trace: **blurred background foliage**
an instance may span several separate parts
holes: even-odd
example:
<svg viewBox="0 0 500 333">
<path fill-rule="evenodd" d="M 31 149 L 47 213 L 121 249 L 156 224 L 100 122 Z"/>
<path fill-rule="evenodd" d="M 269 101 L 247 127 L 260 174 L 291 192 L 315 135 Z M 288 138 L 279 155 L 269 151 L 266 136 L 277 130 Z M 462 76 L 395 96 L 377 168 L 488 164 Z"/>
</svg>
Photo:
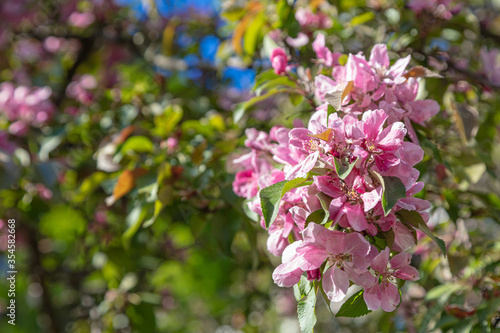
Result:
<svg viewBox="0 0 500 333">
<path fill-rule="evenodd" d="M 300 74 L 314 59 L 311 44 L 320 29 L 327 35 L 327 47 L 344 54 L 369 51 L 375 43 L 387 43 L 393 59 L 412 54 L 412 65 L 424 65 L 445 77 L 422 79 L 419 97 L 436 99 L 443 107 L 426 127 L 414 125 L 426 155 L 418 167 L 427 186 L 420 195 L 433 203 L 430 224 L 447 245 L 449 254 L 445 259 L 428 239 L 423 238 L 414 251 L 421 280 L 407 285 L 401 306 L 393 313 L 376 312 L 362 318 L 346 319 L 332 317 L 323 301 L 319 299 L 317 331 L 426 332 L 489 332 L 498 327 L 500 300 L 500 137 L 500 60 L 494 50 L 500 49 L 500 1 L 426 1 L 436 6 L 417 11 L 403 1 L 369 0 L 256 1 L 78 0 L 5 0 L 0 5 L 0 105 L 0 250 L 0 277 L 7 271 L 6 219 L 16 219 L 17 311 L 16 327 L 0 321 L 1 332 L 298 332 L 294 292 L 274 286 L 271 273 L 280 260 L 266 252 L 266 233 L 243 212 L 241 200 L 231 191 L 235 170 L 231 162 L 243 146 L 245 127 L 267 130 L 278 123 L 289 127 L 296 118 L 307 121 L 316 102 L 306 84 L 301 89 L 268 73 L 270 52 L 276 45 L 287 49 Z M 300 7 L 332 18 L 331 27 L 301 26 L 295 16 Z M 8 302 L 6 278 L 0 279 L 0 310 L 3 319 Z M 301 33 L 307 37 L 306 45 L 296 44 Z M 7 84 L 26 89 L 12 91 Z M 44 91 L 35 91 L 35 87 L 49 87 Z"/>
</svg>

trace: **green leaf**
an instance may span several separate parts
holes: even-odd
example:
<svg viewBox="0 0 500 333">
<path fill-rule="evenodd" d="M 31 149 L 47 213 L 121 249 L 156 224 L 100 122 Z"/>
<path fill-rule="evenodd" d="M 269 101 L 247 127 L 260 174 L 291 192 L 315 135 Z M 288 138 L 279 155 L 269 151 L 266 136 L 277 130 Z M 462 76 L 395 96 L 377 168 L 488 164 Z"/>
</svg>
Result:
<svg viewBox="0 0 500 333">
<path fill-rule="evenodd" d="M 152 152 L 154 148 L 154 145 L 150 139 L 144 136 L 133 136 L 131 137 L 125 141 L 121 147 L 120 152 L 124 154 L 129 154 L 129 152 L 144 153 Z"/>
<path fill-rule="evenodd" d="M 62 142 L 66 134 L 64 131 L 60 131 L 58 134 L 42 139 L 38 156 L 39 156 L 40 161 L 45 162 L 49 160 L 49 154 L 59 146 Z"/>
<path fill-rule="evenodd" d="M 267 230 L 270 227 L 276 218 L 279 210 L 279 205 L 282 197 L 289 191 L 294 188 L 299 187 L 305 185 L 307 178 L 298 178 L 288 181 L 283 181 L 272 185 L 265 188 L 260 191 L 260 196 L 262 211 L 265 221 Z"/>
<path fill-rule="evenodd" d="M 99 186 L 104 180 L 108 179 L 108 175 L 105 173 L 100 171 L 96 171 L 89 176 L 85 179 L 83 181 L 75 196 L 73 197 L 73 201 L 77 203 L 85 201 Z"/>
<path fill-rule="evenodd" d="M 256 16 L 249 25 L 245 33 L 243 43 L 245 52 L 252 57 L 254 54 L 258 43 L 262 38 L 263 32 L 265 25 L 266 20 L 263 12 L 262 12 Z"/>
<path fill-rule="evenodd" d="M 286 181 L 286 183 L 283 189 L 282 196 L 283 196 L 288 192 L 293 189 L 296 188 L 312 184 L 312 181 L 306 181 L 309 179 L 306 177 L 302 177 L 304 178 L 297 178 L 292 180 Z"/>
<path fill-rule="evenodd" d="M 154 208 L 154 212 L 152 217 L 143 223 L 143 227 L 146 228 L 152 225 L 166 206 L 171 203 L 173 196 L 173 190 L 171 186 L 164 186 L 158 191 L 157 200 L 155 200 Z"/>
<path fill-rule="evenodd" d="M 350 23 L 352 27 L 365 23 L 375 18 L 375 14 L 372 12 L 367 12 L 352 18 L 352 19 Z"/>
<path fill-rule="evenodd" d="M 256 84 L 256 88 L 254 90 L 257 96 L 261 96 L 260 95 L 263 90 L 268 90 L 268 89 L 280 86 L 284 86 L 293 87 L 295 86 L 295 83 L 291 81 L 288 77 L 284 76 L 280 76 L 277 78 L 275 78 L 269 81 L 264 82 L 258 86 Z"/>
<path fill-rule="evenodd" d="M 341 307 L 338 312 L 336 316 L 339 317 L 345 317 L 354 318 L 358 317 L 363 316 L 371 312 L 372 311 L 368 309 L 363 297 L 364 290 L 360 290 L 360 291 L 351 296 Z"/>
<path fill-rule="evenodd" d="M 389 176 L 382 176 L 378 173 L 374 171 L 370 171 L 378 180 L 383 188 L 382 203 L 383 208 L 385 216 L 389 214 L 399 199 L 406 198 L 406 190 L 404 185 L 401 180 L 397 177 Z"/>
<path fill-rule="evenodd" d="M 178 105 L 170 105 L 165 108 L 164 112 L 160 115 L 155 117 L 154 120 L 155 127 L 152 132 L 156 135 L 166 138 L 175 128 L 183 116 L 183 109 Z"/>
<path fill-rule="evenodd" d="M 289 96 L 290 100 L 294 106 L 297 106 L 304 101 L 304 96 L 297 94 L 291 93 Z"/>
<path fill-rule="evenodd" d="M 82 235 L 85 231 L 87 226 L 87 222 L 80 212 L 68 206 L 57 205 L 52 207 L 50 211 L 42 215 L 39 226 L 40 231 L 46 236 L 69 242 L 73 241 L 78 236 Z"/>
<path fill-rule="evenodd" d="M 340 179 L 344 180 L 350 173 L 354 167 L 358 159 L 347 165 L 343 164 L 336 158 L 334 158 L 334 161 L 336 172 L 338 175 Z"/>
<path fill-rule="evenodd" d="M 259 86 L 260 86 L 274 80 L 274 79 L 281 78 L 282 76 L 275 73 L 273 69 L 269 69 L 269 70 L 263 72 L 256 76 L 255 80 L 255 84 L 253 88 L 253 90 L 257 90 Z"/>
<path fill-rule="evenodd" d="M 308 223 L 313 222 L 319 224 L 325 224 L 329 219 L 329 214 L 328 210 L 325 210 L 322 208 L 315 211 L 308 215 L 306 219 L 306 227 Z"/>
<path fill-rule="evenodd" d="M 297 301 L 301 300 L 308 295 L 310 291 L 313 287 L 313 282 L 309 281 L 304 275 L 302 275 L 299 282 L 293 286 L 294 294 Z"/>
<path fill-rule="evenodd" d="M 401 180 L 397 177 L 389 176 L 383 176 L 384 183 L 383 184 L 383 189 L 382 204 L 384 211 L 385 216 L 387 216 L 400 198 L 406 198 L 406 190 L 404 185 Z"/>
<path fill-rule="evenodd" d="M 310 288 L 307 294 L 307 299 L 299 301 L 297 307 L 298 318 L 300 327 L 303 333 L 313 333 L 315 325 L 317 321 L 315 314 L 316 298 L 316 293 L 314 288 Z"/>
<path fill-rule="evenodd" d="M 127 230 L 123 233 L 122 237 L 122 241 L 124 248 L 128 250 L 130 248 L 130 244 L 133 237 L 141 227 L 147 215 L 148 210 L 146 206 L 143 206 L 139 204 L 133 208 L 129 213 L 126 218 L 126 223 L 128 226 Z"/>
<path fill-rule="evenodd" d="M 254 97 L 251 99 L 245 102 L 238 104 L 235 109 L 233 114 L 233 118 L 235 123 L 239 122 L 243 116 L 246 110 L 258 103 L 274 95 L 284 92 L 288 92 L 288 89 L 272 89 L 265 94 L 260 96 Z"/>
<path fill-rule="evenodd" d="M 131 319 L 131 326 L 134 332 L 142 333 L 146 333 L 153 332 L 157 331 L 155 311 L 155 307 L 153 305 L 142 302 L 136 306 L 135 304 L 127 307 L 126 312 L 127 316 Z"/>
<path fill-rule="evenodd" d="M 434 235 L 425 222 L 422 217 L 418 212 L 401 209 L 396 214 L 400 219 L 408 223 L 414 227 L 419 229 L 427 235 L 437 244 L 444 256 L 446 256 L 446 245 L 444 241 Z"/>
<path fill-rule="evenodd" d="M 438 163 L 443 164 L 445 163 L 441 153 L 439 149 L 435 143 L 428 139 L 424 137 L 420 138 L 419 139 L 421 145 L 424 149 L 428 149 L 431 151 L 434 158 Z"/>
<path fill-rule="evenodd" d="M 368 239 L 373 241 L 372 245 L 373 244 L 377 249 L 381 250 L 380 251 L 385 249 L 387 247 L 388 243 L 388 242 L 384 235 L 380 233 L 378 233 L 377 236 L 372 237 L 370 236 L 369 235 L 370 239 Z M 379 237 L 379 235 L 383 235 L 385 237 Z"/>
<path fill-rule="evenodd" d="M 392 249 L 393 243 L 394 245 L 395 238 L 395 234 L 393 229 L 389 229 L 387 232 L 383 232 L 383 234 L 387 242 L 387 246 Z M 411 228 L 410 233 L 412 229 L 413 231 L 415 230 L 412 228 Z M 415 240 L 415 243 L 417 243 L 417 240 Z M 416 232 L 415 233 L 416 235 Z"/>
</svg>

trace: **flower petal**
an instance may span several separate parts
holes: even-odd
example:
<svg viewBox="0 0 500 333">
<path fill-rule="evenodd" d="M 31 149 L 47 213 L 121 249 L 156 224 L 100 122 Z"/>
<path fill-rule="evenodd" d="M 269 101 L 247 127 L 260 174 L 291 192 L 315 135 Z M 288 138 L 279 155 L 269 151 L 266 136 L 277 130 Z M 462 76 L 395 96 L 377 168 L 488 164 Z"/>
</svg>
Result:
<svg viewBox="0 0 500 333">
<path fill-rule="evenodd" d="M 380 307 L 381 302 L 380 297 L 380 287 L 378 283 L 376 283 L 371 287 L 365 290 L 363 294 L 364 299 L 368 309 L 373 311 L 379 309 Z"/>
<path fill-rule="evenodd" d="M 387 267 L 389 260 L 390 250 L 387 246 L 386 249 L 383 250 L 376 256 L 371 264 L 371 268 L 380 273 L 384 273 Z"/>
<path fill-rule="evenodd" d="M 417 269 L 413 267 L 408 265 L 401 268 L 397 270 L 394 274 L 395 277 L 405 280 L 410 281 L 415 281 L 419 279 L 419 273 Z"/>
<path fill-rule="evenodd" d="M 345 296 L 349 287 L 349 278 L 346 272 L 335 266 L 328 270 L 325 274 L 322 282 L 323 288 L 328 298 L 329 299 L 334 302 L 338 302 L 342 300 Z"/>
<path fill-rule="evenodd" d="M 396 286 L 388 282 L 383 282 L 381 285 L 381 306 L 383 310 L 387 312 L 391 312 L 394 311 L 397 306 L 400 302 L 400 297 L 398 289 Z"/>
</svg>

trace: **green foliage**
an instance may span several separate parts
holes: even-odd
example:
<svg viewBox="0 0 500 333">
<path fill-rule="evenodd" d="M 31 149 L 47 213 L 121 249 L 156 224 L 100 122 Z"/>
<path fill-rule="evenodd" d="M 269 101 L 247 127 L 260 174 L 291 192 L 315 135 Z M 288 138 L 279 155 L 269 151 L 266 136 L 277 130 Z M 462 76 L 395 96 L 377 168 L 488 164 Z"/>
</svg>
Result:
<svg viewBox="0 0 500 333">
<path fill-rule="evenodd" d="M 324 224 L 328 222 L 330 215 L 329 216 L 329 211 L 324 209 L 318 209 L 307 216 L 306 221 L 306 225 L 311 222 L 313 222 L 319 224 Z"/>
<path fill-rule="evenodd" d="M 334 162 L 336 173 L 338 174 L 339 178 L 344 180 L 350 173 L 354 167 L 358 159 L 350 163 L 346 164 L 341 163 L 337 158 L 334 158 Z"/>
<path fill-rule="evenodd" d="M 404 185 L 401 180 L 397 177 L 389 176 L 382 176 L 373 170 L 372 173 L 376 178 L 382 187 L 383 192 L 382 195 L 382 205 L 384 212 L 386 216 L 390 213 L 392 209 L 396 204 L 399 199 L 406 197 L 406 190 Z"/>
<path fill-rule="evenodd" d="M 297 178 L 292 180 L 286 181 L 282 181 L 275 184 L 269 186 L 265 188 L 260 191 L 260 197 L 263 215 L 265 220 L 267 230 L 272 225 L 277 216 L 281 199 L 290 190 L 304 185 L 308 178 Z"/>
<path fill-rule="evenodd" d="M 70 242 L 74 241 L 77 237 L 82 235 L 86 231 L 87 222 L 80 212 L 70 207 L 60 205 L 56 206 L 53 206 L 50 211 L 42 215 L 39 228 L 42 233 L 50 237 L 60 240 Z"/>
<path fill-rule="evenodd" d="M 367 307 L 363 297 L 364 290 L 360 290 L 354 294 L 347 300 L 343 304 L 335 316 L 340 317 L 345 317 L 354 318 L 358 317 L 363 316 L 371 312 Z"/>
<path fill-rule="evenodd" d="M 303 333 L 313 333 L 315 324 L 316 324 L 317 320 L 315 312 L 316 306 L 316 291 L 314 287 L 314 283 L 309 281 L 303 277 L 302 278 L 298 285 L 299 293 L 295 295 L 298 301 L 297 306 L 297 311 L 300 328 Z M 296 295 L 300 294 L 300 298 Z"/>
<path fill-rule="evenodd" d="M 445 257 L 446 255 L 446 245 L 444 241 L 434 235 L 425 222 L 422 217 L 418 212 L 414 211 L 409 211 L 402 209 L 396 213 L 399 218 L 403 221 L 422 231 L 432 239 L 438 246 Z"/>
</svg>

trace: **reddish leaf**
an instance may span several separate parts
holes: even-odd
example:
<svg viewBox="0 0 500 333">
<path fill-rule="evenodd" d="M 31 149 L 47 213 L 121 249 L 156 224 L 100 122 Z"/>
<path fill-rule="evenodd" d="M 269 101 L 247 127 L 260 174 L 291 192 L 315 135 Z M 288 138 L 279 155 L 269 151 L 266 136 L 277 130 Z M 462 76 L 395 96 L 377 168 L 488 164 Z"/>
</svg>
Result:
<svg viewBox="0 0 500 333">
<path fill-rule="evenodd" d="M 115 203 L 119 199 L 128 193 L 134 188 L 136 183 L 136 179 L 146 174 L 148 170 L 141 168 L 137 168 L 133 170 L 126 170 L 120 175 L 116 184 L 113 191 L 113 195 L 106 199 L 106 204 L 109 206 Z"/>
<path fill-rule="evenodd" d="M 420 77 L 437 78 L 442 78 L 444 77 L 434 72 L 429 69 L 422 66 L 414 66 L 416 67 L 412 67 L 406 74 L 402 75 L 407 78 L 412 77 L 416 78 Z"/>
<path fill-rule="evenodd" d="M 321 133 L 312 135 L 312 134 L 309 136 L 314 137 L 320 139 L 324 141 L 329 141 L 331 139 L 332 135 L 332 129 L 328 128 L 327 130 Z"/>
<path fill-rule="evenodd" d="M 468 311 L 455 305 L 448 305 L 447 307 L 446 305 L 445 311 L 451 315 L 452 315 L 457 318 L 462 319 L 469 317 L 475 314 L 476 313 L 476 309 L 471 309 L 473 310 Z"/>
<path fill-rule="evenodd" d="M 113 141 L 117 145 L 122 143 L 136 130 L 135 126 L 131 125 L 123 129 L 119 134 Z"/>
</svg>

